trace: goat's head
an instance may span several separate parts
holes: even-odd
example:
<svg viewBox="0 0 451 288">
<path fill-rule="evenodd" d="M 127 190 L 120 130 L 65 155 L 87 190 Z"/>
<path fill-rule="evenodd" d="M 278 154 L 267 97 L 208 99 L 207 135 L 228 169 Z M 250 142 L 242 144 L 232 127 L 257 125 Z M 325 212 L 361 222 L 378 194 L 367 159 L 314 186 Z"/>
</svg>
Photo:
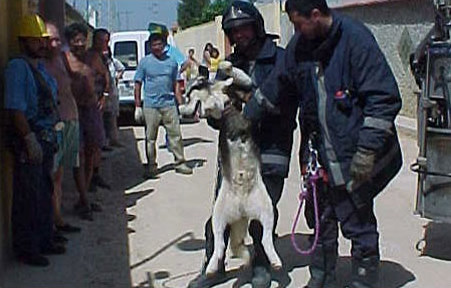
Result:
<svg viewBox="0 0 451 288">
<path fill-rule="evenodd" d="M 191 115 L 198 111 L 199 111 L 200 117 L 211 117 L 216 119 L 220 119 L 225 108 L 230 101 L 232 97 L 237 97 L 231 94 L 236 94 L 237 90 L 243 89 L 250 89 L 252 86 L 252 81 L 244 72 L 234 67 L 232 67 L 230 62 L 225 61 L 220 66 L 224 75 L 228 79 L 222 80 L 216 80 L 212 83 L 202 76 L 197 78 L 193 84 L 187 89 L 186 98 L 189 99 L 187 103 L 179 106 L 180 113 L 183 115 Z M 233 89 L 229 89 L 233 83 Z"/>
</svg>

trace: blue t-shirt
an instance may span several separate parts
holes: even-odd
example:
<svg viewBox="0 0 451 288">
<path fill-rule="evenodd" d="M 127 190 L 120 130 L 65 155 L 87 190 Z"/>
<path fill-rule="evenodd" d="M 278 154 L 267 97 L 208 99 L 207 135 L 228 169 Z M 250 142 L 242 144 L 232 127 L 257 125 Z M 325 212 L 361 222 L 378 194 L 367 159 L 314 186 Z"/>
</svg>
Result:
<svg viewBox="0 0 451 288">
<path fill-rule="evenodd" d="M 134 81 L 141 82 L 144 84 L 144 108 L 162 108 L 176 105 L 175 104 L 174 84 L 177 79 L 178 64 L 165 53 L 162 59 L 156 58 L 153 54 L 149 54 L 139 62 L 136 73 L 135 74 Z"/>
<path fill-rule="evenodd" d="M 176 61 L 178 65 L 178 72 L 180 72 L 180 70 L 181 66 L 185 63 L 186 59 L 185 55 L 183 55 L 179 49 L 174 46 L 167 44 L 164 50 L 165 52 L 168 56 Z M 184 78 L 182 78 L 180 73 L 178 73 L 177 78 L 177 80 L 180 80 Z"/>
<path fill-rule="evenodd" d="M 5 109 L 17 110 L 23 112 L 30 124 L 32 124 L 40 129 L 52 129 L 56 123 L 55 114 L 51 113 L 40 113 L 43 115 L 38 115 L 38 88 L 32 71 L 29 65 L 24 59 L 18 58 L 10 60 L 5 71 Z M 53 107 L 56 107 L 57 83 L 55 79 L 47 72 L 43 63 L 38 61 L 37 69 L 44 79 L 52 92 L 53 100 Z"/>
</svg>

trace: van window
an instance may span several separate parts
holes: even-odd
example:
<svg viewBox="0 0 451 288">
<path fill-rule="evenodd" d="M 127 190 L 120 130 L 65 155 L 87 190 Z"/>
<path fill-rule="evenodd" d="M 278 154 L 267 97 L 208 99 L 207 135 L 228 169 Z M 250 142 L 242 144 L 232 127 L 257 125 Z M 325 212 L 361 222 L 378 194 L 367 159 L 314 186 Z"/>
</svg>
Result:
<svg viewBox="0 0 451 288">
<path fill-rule="evenodd" d="M 137 42 L 135 41 L 123 41 L 121 42 L 116 42 L 114 45 L 114 57 L 120 61 L 121 61 L 123 65 L 124 65 L 126 70 L 135 70 L 137 67 L 138 63 L 137 46 Z"/>
<path fill-rule="evenodd" d="M 148 40 L 146 40 L 145 43 L 145 54 L 146 56 L 150 54 L 150 45 Z"/>
</svg>

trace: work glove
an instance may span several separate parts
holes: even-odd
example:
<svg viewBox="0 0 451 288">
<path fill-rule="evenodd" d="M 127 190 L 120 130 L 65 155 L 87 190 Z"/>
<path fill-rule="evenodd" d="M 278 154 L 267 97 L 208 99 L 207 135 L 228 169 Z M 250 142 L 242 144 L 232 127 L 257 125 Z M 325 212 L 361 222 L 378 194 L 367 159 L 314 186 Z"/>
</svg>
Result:
<svg viewBox="0 0 451 288">
<path fill-rule="evenodd" d="M 43 153 L 42 148 L 38 141 L 37 141 L 35 133 L 31 132 L 24 137 L 26 149 L 28 160 L 31 164 L 38 164 L 42 163 L 43 159 Z"/>
<path fill-rule="evenodd" d="M 356 152 L 353 157 L 350 168 L 350 175 L 354 184 L 361 183 L 368 181 L 371 177 L 371 173 L 373 169 L 375 160 L 376 153 L 375 152 L 362 147 L 358 147 Z"/>
<path fill-rule="evenodd" d="M 144 123 L 144 117 L 142 107 L 135 107 L 135 111 L 134 116 L 135 121 L 137 124 L 141 124 Z"/>
</svg>

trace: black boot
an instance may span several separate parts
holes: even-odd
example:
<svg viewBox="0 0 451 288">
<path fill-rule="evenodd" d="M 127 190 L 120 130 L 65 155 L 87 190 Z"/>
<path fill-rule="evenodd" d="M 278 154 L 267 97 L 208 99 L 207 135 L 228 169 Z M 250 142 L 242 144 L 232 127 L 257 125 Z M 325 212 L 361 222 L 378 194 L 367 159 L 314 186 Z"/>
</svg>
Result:
<svg viewBox="0 0 451 288">
<path fill-rule="evenodd" d="M 351 283 L 349 288 L 373 288 L 377 286 L 378 279 L 379 263 L 380 261 L 379 256 L 373 256 L 360 259 L 352 259 L 352 276 Z"/>
<path fill-rule="evenodd" d="M 332 251 L 326 251 L 321 244 L 319 244 L 311 257 L 311 262 L 309 268 L 310 274 L 310 278 L 308 284 L 303 288 L 335 288 L 336 286 L 335 267 L 337 259 L 337 253 L 335 249 Z"/>
</svg>

